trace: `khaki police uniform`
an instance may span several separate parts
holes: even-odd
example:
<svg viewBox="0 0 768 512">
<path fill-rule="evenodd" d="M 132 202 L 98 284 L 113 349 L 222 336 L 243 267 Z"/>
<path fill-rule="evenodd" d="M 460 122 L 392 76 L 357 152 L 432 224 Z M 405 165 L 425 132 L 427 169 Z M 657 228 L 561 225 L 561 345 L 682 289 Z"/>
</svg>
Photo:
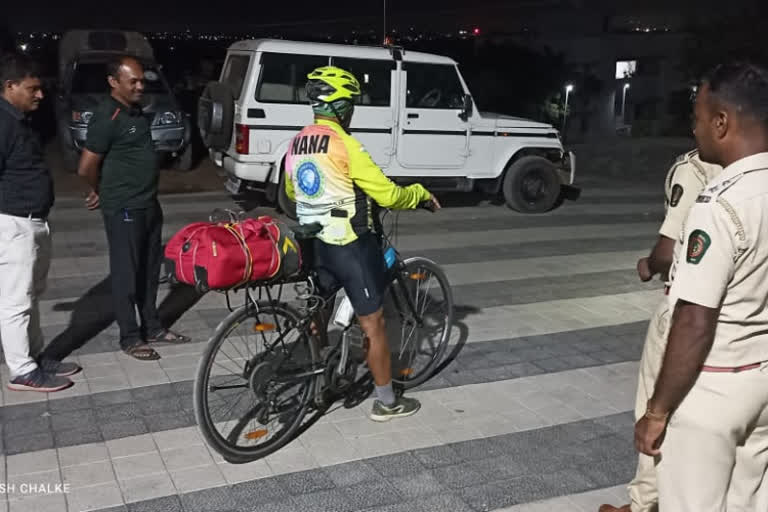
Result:
<svg viewBox="0 0 768 512">
<path fill-rule="evenodd" d="M 724 169 L 706 188 L 692 206 L 676 248 L 675 261 L 670 272 L 669 304 L 671 308 L 680 300 L 719 310 L 714 341 L 697 381 L 670 418 L 657 467 L 660 510 L 664 512 L 713 512 L 757 510 L 757 492 L 768 462 L 768 154 L 762 153 L 738 161 Z M 749 456 L 737 456 L 740 445 Z"/>
<path fill-rule="evenodd" d="M 691 207 L 708 182 L 714 179 L 723 169 L 719 166 L 702 162 L 696 149 L 678 157 L 668 172 L 665 181 L 665 218 L 658 234 L 673 240 L 679 239 L 684 222 Z M 650 320 L 640 364 L 635 409 L 635 416 L 637 421 L 645 414 L 647 403 L 654 391 L 654 386 L 660 370 L 663 356 L 665 351 L 669 324 L 669 307 L 666 298 L 661 300 Z M 632 512 L 649 512 L 657 510 L 658 497 L 655 462 L 653 458 L 639 453 L 636 475 L 629 486 Z"/>
</svg>

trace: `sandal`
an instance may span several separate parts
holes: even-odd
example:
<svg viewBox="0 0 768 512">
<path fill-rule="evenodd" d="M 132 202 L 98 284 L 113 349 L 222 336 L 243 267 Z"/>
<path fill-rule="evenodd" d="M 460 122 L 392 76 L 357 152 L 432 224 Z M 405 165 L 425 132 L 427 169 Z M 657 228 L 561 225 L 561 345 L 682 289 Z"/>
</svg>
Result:
<svg viewBox="0 0 768 512">
<path fill-rule="evenodd" d="M 163 329 L 153 336 L 146 339 L 147 343 L 158 343 L 181 344 L 190 342 L 191 338 L 167 329 Z"/>
<path fill-rule="evenodd" d="M 151 361 L 158 360 L 162 357 L 152 348 L 148 345 L 144 343 L 141 343 L 123 350 L 125 353 L 139 360 L 146 361 Z"/>
</svg>

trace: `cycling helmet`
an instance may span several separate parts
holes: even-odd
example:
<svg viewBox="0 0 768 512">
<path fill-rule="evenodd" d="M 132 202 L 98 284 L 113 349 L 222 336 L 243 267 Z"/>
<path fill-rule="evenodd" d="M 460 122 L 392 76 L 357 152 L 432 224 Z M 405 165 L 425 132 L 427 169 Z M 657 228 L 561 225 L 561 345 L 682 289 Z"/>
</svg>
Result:
<svg viewBox="0 0 768 512">
<path fill-rule="evenodd" d="M 355 98 L 361 95 L 361 91 L 359 83 L 352 73 L 334 66 L 325 66 L 316 69 L 307 75 L 308 81 L 306 88 L 307 95 L 311 103 L 315 115 L 330 117 L 335 117 L 343 128 L 347 129 L 350 123 L 354 107 Z"/>
</svg>

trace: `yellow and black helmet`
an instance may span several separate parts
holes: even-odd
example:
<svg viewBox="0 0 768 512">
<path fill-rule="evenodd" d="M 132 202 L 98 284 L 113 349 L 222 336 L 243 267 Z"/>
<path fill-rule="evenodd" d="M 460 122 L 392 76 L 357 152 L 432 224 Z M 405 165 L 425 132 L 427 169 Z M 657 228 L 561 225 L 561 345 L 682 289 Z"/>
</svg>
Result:
<svg viewBox="0 0 768 512">
<path fill-rule="evenodd" d="M 354 101 L 354 98 L 361 94 L 360 84 L 353 74 L 343 69 L 333 66 L 325 66 L 316 69 L 308 74 L 307 92 L 310 100 L 331 103 L 341 99 Z"/>
<path fill-rule="evenodd" d="M 354 110 L 355 98 L 361 95 L 360 84 L 353 74 L 343 69 L 332 66 L 325 66 L 316 69 L 307 75 L 308 81 L 306 85 L 306 91 L 315 115 L 320 116 L 335 118 L 345 130 L 349 127 Z"/>
</svg>

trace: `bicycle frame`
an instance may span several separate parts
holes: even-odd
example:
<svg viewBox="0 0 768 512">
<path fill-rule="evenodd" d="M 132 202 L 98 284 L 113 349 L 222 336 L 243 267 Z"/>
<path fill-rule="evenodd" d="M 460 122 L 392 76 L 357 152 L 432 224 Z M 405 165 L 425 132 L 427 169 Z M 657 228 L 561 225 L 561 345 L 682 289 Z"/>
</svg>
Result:
<svg viewBox="0 0 768 512">
<path fill-rule="evenodd" d="M 402 273 L 406 266 L 400 254 L 397 250 L 384 229 L 382 219 L 379 213 L 383 209 L 374 203 L 373 210 L 373 214 L 374 232 L 378 237 L 383 254 L 390 250 L 394 252 L 395 261 L 388 269 L 388 275 L 386 281 L 398 312 L 402 314 L 403 312 L 400 302 L 393 288 L 389 285 L 395 279 L 403 290 L 405 287 L 405 282 L 403 278 Z M 417 323 L 420 328 L 423 324 L 422 320 L 417 313 L 416 308 L 410 296 L 405 293 L 407 310 L 411 313 L 412 317 Z M 348 298 L 344 297 L 343 303 L 339 306 L 339 311 L 352 311 L 351 305 Z M 384 210 L 388 212 L 391 210 Z M 396 225 L 394 231 L 397 229 Z"/>
<path fill-rule="evenodd" d="M 297 298 L 307 301 L 320 300 L 324 303 L 309 304 L 301 308 L 299 321 L 293 328 L 309 338 L 308 342 L 314 345 L 315 351 L 319 353 L 318 345 L 329 346 L 326 319 L 322 316 L 328 305 L 335 303 L 338 290 L 325 299 L 316 294 L 315 277 L 311 267 L 311 243 L 302 243 L 302 249 L 305 253 L 307 267 L 298 275 L 276 281 L 245 285 L 245 306 L 253 310 L 259 323 L 260 304 L 265 298 L 268 303 L 280 302 L 285 284 L 299 285 L 306 282 L 307 289 L 300 293 L 297 286 Z M 406 282 L 402 274 L 407 266 L 384 229 L 379 206 L 374 204 L 373 221 L 373 232 L 377 235 L 383 253 L 391 249 L 395 255 L 395 261 L 387 270 L 388 274 L 386 281 L 395 308 L 400 316 L 416 323 L 417 327 L 423 327 L 423 322 L 409 293 L 403 293 L 405 304 L 391 283 L 396 282 L 402 290 L 406 290 Z M 348 297 L 344 296 L 339 306 L 333 322 L 347 330 L 352 322 L 354 311 Z M 336 375 L 343 375 L 346 369 L 350 351 L 350 342 L 346 336 L 342 336 L 337 346 L 340 352 L 339 361 L 335 369 Z M 286 375 L 275 379 L 280 382 L 286 383 L 314 376 L 321 377 L 327 368 L 320 360 L 321 366 L 298 374 Z M 269 345 L 264 338 L 265 349 L 269 351 L 285 341 L 286 334 L 275 317 L 274 321 L 279 330 L 279 337 Z M 318 330 L 319 340 L 308 332 L 313 321 L 319 326 Z M 345 323 L 339 318 L 339 314 L 348 312 L 348 319 Z M 233 311 L 228 291 L 226 294 L 228 310 Z M 296 345 L 286 353 L 285 357 L 289 359 Z M 279 287 L 276 296 L 270 289 L 275 286 Z M 322 385 L 316 389 L 316 393 L 322 393 Z"/>
</svg>

